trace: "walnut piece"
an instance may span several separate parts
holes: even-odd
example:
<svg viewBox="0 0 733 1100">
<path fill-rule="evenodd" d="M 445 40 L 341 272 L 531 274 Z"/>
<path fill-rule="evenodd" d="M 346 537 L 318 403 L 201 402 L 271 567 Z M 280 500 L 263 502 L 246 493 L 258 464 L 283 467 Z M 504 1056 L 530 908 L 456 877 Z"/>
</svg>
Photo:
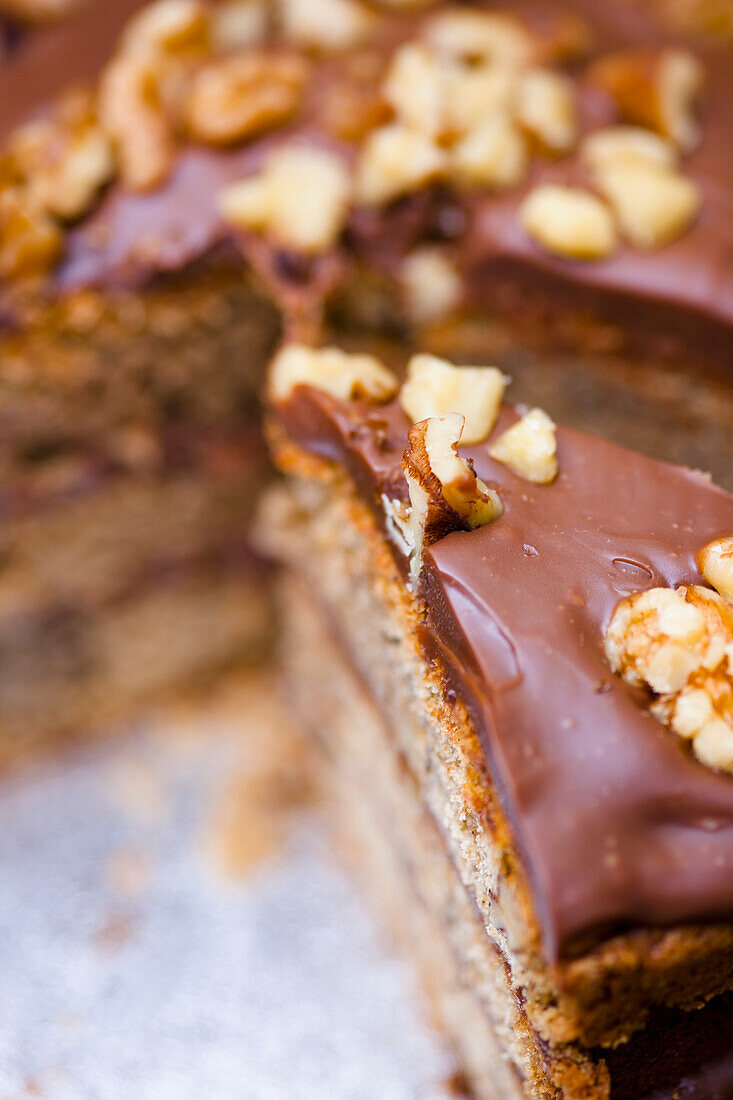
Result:
<svg viewBox="0 0 733 1100">
<path fill-rule="evenodd" d="M 411 583 L 416 585 L 421 570 L 424 549 L 452 531 L 474 529 L 490 523 L 502 514 L 503 506 L 497 493 L 476 476 L 471 463 L 457 454 L 457 447 L 463 431 L 464 417 L 456 412 L 429 418 L 413 425 L 408 434 L 408 446 L 402 462 L 408 486 L 410 506 L 397 526 L 409 550 Z M 394 509 L 389 517 L 393 523 L 400 518 Z"/>
<path fill-rule="evenodd" d="M 78 87 L 65 95 L 50 116 L 32 121 L 15 132 L 8 141 L 6 152 L 18 174 L 34 198 L 46 212 L 61 220 L 71 221 L 80 217 L 90 209 L 101 187 L 111 179 L 116 169 L 110 141 L 97 122 L 91 91 Z"/>
<path fill-rule="evenodd" d="M 24 187 L 5 187 L 0 189 L 0 278 L 30 277 L 45 273 L 59 257 L 62 247 L 62 235 L 57 225 L 40 204 Z"/>
<path fill-rule="evenodd" d="M 401 264 L 400 279 L 410 317 L 420 323 L 427 323 L 445 318 L 460 302 L 462 291 L 462 281 L 454 265 L 441 247 L 425 246 L 410 253 Z"/>
<path fill-rule="evenodd" d="M 517 107 L 517 117 L 520 124 L 530 137 L 536 141 L 542 150 L 552 153 L 561 153 L 571 148 L 577 137 L 577 124 L 575 100 L 572 84 L 569 79 L 561 74 L 541 69 L 534 69 L 523 74 L 519 87 Z"/>
<path fill-rule="evenodd" d="M 733 601 L 733 535 L 717 539 L 705 546 L 698 554 L 698 564 L 702 574 L 709 584 L 718 591 L 723 598 L 729 601 Z"/>
<path fill-rule="evenodd" d="M 596 187 L 612 207 L 624 236 L 637 248 L 657 248 L 679 237 L 693 222 L 700 208 L 701 196 L 697 185 L 677 171 L 655 162 L 638 158 L 613 161 L 609 158 L 599 165 L 594 173 Z"/>
<path fill-rule="evenodd" d="M 631 50 L 601 58 L 591 69 L 591 79 L 611 95 L 615 101 L 623 118 L 632 123 L 647 127 L 670 139 L 685 152 L 695 147 L 700 137 L 700 129 L 695 114 L 696 103 L 703 82 L 704 70 L 698 59 L 685 50 L 665 49 L 656 51 Z"/>
<path fill-rule="evenodd" d="M 140 56 L 147 53 L 202 56 L 209 44 L 209 17 L 206 5 L 199 0 L 156 0 L 144 6 L 127 24 L 120 41 L 120 48 L 123 53 Z"/>
<path fill-rule="evenodd" d="M 349 354 L 335 347 L 315 348 L 293 343 L 283 347 L 275 357 L 270 367 L 268 382 L 268 395 L 273 402 L 284 402 L 298 385 L 309 385 L 343 401 L 349 401 L 361 397 L 377 403 L 386 402 L 396 393 L 398 384 L 395 375 L 377 358 L 367 354 Z"/>
<path fill-rule="evenodd" d="M 224 145 L 240 141 L 289 121 L 298 109 L 308 72 L 306 61 L 298 56 L 257 50 L 251 50 L 220 59 L 208 65 L 194 75 L 184 107 L 184 118 L 193 139 L 209 144 Z"/>
<path fill-rule="evenodd" d="M 210 35 L 213 52 L 235 51 L 261 43 L 267 32 L 269 20 L 269 0 L 222 0 L 210 11 Z"/>
<path fill-rule="evenodd" d="M 651 163 L 670 169 L 676 167 L 679 158 L 677 149 L 670 141 L 647 129 L 631 126 L 613 126 L 590 132 L 581 145 L 581 156 L 584 162 L 592 172 L 597 172 L 608 164 L 616 164 L 629 161 Z"/>
<path fill-rule="evenodd" d="M 173 130 L 161 99 L 158 68 L 154 61 L 144 55 L 120 54 L 107 66 L 102 75 L 99 88 L 98 109 L 101 125 L 112 142 L 117 155 L 118 166 L 123 183 L 132 190 L 141 192 L 154 189 L 165 181 L 173 165 L 176 151 Z"/>
<path fill-rule="evenodd" d="M 428 20 L 423 31 L 423 38 L 438 51 L 450 57 L 467 62 L 488 61 L 495 64 L 518 67 L 530 64 L 537 52 L 537 41 L 520 19 L 508 13 L 475 11 L 459 8 L 450 8 Z"/>
<path fill-rule="evenodd" d="M 498 368 L 490 366 L 455 366 L 449 362 L 429 354 L 416 354 L 409 360 L 407 371 L 407 378 L 400 391 L 399 400 L 404 411 L 413 423 L 440 415 L 459 413 L 464 419 L 461 438 L 464 444 L 479 442 L 487 437 L 495 424 L 500 409 L 508 379 Z"/>
<path fill-rule="evenodd" d="M 538 484 L 548 484 L 557 477 L 558 471 L 556 432 L 556 425 L 544 411 L 538 408 L 534 408 L 521 417 L 517 422 L 499 436 L 489 449 L 490 456 L 508 466 L 521 477 Z"/>
<path fill-rule="evenodd" d="M 264 233 L 283 246 L 307 254 L 318 254 L 326 251 L 336 243 L 345 223 L 351 191 L 351 180 L 344 162 L 336 153 L 320 148 L 294 145 L 280 149 L 271 155 L 260 173 L 225 187 L 219 196 L 219 209 L 224 219 L 236 227 Z"/>
<path fill-rule="evenodd" d="M 597 197 L 582 189 L 550 184 L 535 187 L 527 196 L 519 209 L 520 222 L 528 235 L 549 252 L 576 259 L 597 259 L 609 255 L 617 245 L 616 232 L 612 216 L 607 206 Z"/>
<path fill-rule="evenodd" d="M 417 189 L 445 173 L 448 164 L 446 153 L 426 134 L 397 122 L 375 129 L 367 138 L 358 160 L 356 179 L 356 199 L 367 206 L 385 203 Z"/>
<path fill-rule="evenodd" d="M 355 47 L 373 32 L 377 17 L 359 0 L 280 0 L 280 16 L 286 36 L 297 44 L 324 52 L 343 51 Z"/>
<path fill-rule="evenodd" d="M 525 141 L 516 125 L 505 113 L 497 112 L 487 118 L 485 122 L 469 132 L 451 149 L 451 164 L 452 174 L 459 183 L 495 190 L 501 190 L 517 186 L 525 178 L 528 168 L 528 155 Z"/>
<path fill-rule="evenodd" d="M 616 606 L 605 635 L 605 648 L 611 667 L 630 684 L 649 687 L 657 697 L 651 705 L 652 713 L 680 736 L 690 740 L 695 755 L 708 767 L 733 772 L 733 607 L 715 592 L 700 586 L 683 585 L 676 589 L 656 588 L 626 598 Z"/>
</svg>

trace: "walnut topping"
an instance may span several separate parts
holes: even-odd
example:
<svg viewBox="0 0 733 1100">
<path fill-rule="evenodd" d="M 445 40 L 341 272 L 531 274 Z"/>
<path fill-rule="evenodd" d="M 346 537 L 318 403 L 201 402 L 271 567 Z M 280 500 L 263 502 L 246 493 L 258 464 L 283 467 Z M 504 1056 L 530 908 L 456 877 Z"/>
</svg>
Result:
<svg viewBox="0 0 733 1100">
<path fill-rule="evenodd" d="M 425 247 L 416 250 L 407 256 L 401 265 L 400 277 L 410 317 L 420 322 L 429 322 L 444 318 L 460 301 L 462 289 L 461 279 L 453 264 L 443 250 L 437 247 Z"/>
<path fill-rule="evenodd" d="M 379 403 L 389 400 L 397 390 L 397 380 L 390 370 L 376 357 L 366 354 L 349 354 L 335 347 L 315 349 L 299 344 L 287 344 L 276 356 L 271 365 L 268 382 L 269 397 L 276 402 L 286 401 L 298 385 L 307 385 L 323 391 L 340 400 L 347 401 L 360 397 Z"/>
<path fill-rule="evenodd" d="M 410 192 L 439 177 L 447 167 L 446 153 L 428 136 L 396 122 L 374 130 L 368 137 L 362 149 L 357 168 L 356 185 L 356 199 L 367 205 L 375 205 L 388 202 Z"/>
<path fill-rule="evenodd" d="M 498 190 L 514 187 L 523 181 L 528 169 L 528 153 L 522 134 L 507 115 L 498 112 L 472 130 L 455 145 L 450 153 L 453 174 L 459 183 Z"/>
<path fill-rule="evenodd" d="M 704 577 L 720 594 L 726 600 L 733 601 L 733 537 L 729 536 L 715 540 L 703 548 L 698 555 L 698 564 Z"/>
<path fill-rule="evenodd" d="M 92 205 L 99 189 L 113 176 L 115 166 L 110 142 L 96 120 L 91 93 L 85 89 L 75 89 L 66 95 L 50 117 L 36 120 L 26 125 L 12 135 L 7 147 L 7 156 L 35 199 L 46 212 L 62 220 L 73 220 L 83 215 Z"/>
<path fill-rule="evenodd" d="M 534 188 L 522 203 L 519 213 L 522 226 L 531 237 L 550 252 L 576 259 L 597 259 L 609 255 L 616 246 L 616 232 L 610 211 L 602 201 L 587 191 L 577 188 L 546 184 Z"/>
<path fill-rule="evenodd" d="M 326 52 L 347 50 L 357 45 L 373 32 L 376 17 L 358 0 L 280 0 L 280 10 L 283 27 L 287 36 L 298 44 Z"/>
<path fill-rule="evenodd" d="M 655 588 L 626 598 L 616 607 L 605 635 L 606 654 L 613 669 L 632 685 L 649 687 L 657 697 L 650 708 L 656 716 L 682 737 L 690 739 L 696 756 L 709 767 L 733 772 L 733 607 L 714 591 L 698 586 L 681 586 L 677 589 Z"/>
<path fill-rule="evenodd" d="M 207 7 L 198 0 L 156 0 L 141 9 L 126 25 L 120 44 L 121 51 L 132 55 L 150 52 L 175 55 L 190 54 L 203 54 L 209 43 L 209 27 Z"/>
<path fill-rule="evenodd" d="M 259 44 L 264 38 L 268 28 L 269 16 L 269 0 L 222 0 L 210 12 L 210 30 L 211 44 L 214 52 L 237 50 Z"/>
<path fill-rule="evenodd" d="M 604 57 L 592 68 L 591 77 L 614 98 L 623 117 L 630 122 L 648 127 L 673 141 L 683 150 L 689 150 L 697 144 L 700 134 L 695 112 L 696 102 L 703 82 L 703 70 L 699 61 L 691 54 L 681 50 L 667 49 L 659 51 L 629 51 Z"/>
<path fill-rule="evenodd" d="M 39 275 L 49 269 L 58 258 L 62 247 L 62 237 L 59 229 L 40 204 L 26 189 L 19 187 L 0 188 L 0 277 L 5 278 Z"/>
<path fill-rule="evenodd" d="M 517 110 L 518 120 L 527 133 L 538 142 L 541 148 L 553 153 L 559 153 L 568 150 L 576 142 L 577 126 L 575 103 L 572 85 L 566 77 L 548 70 L 534 69 L 524 74 L 520 82 Z"/>
<path fill-rule="evenodd" d="M 520 19 L 508 13 L 471 11 L 467 9 L 451 8 L 428 20 L 423 38 L 438 51 L 450 57 L 468 62 L 484 61 L 509 66 L 523 66 L 529 64 L 536 55 L 536 40 Z"/>
<path fill-rule="evenodd" d="M 397 525 L 410 552 L 410 571 L 412 583 L 416 584 L 422 565 L 422 556 L 425 548 L 452 531 L 473 529 L 490 523 L 503 513 L 503 506 L 497 493 L 476 476 L 471 463 L 459 456 L 456 449 L 463 431 L 464 417 L 456 412 L 429 418 L 413 425 L 408 434 L 408 446 L 402 462 L 408 484 L 410 507 Z M 399 521 L 400 517 L 393 513 L 390 519 Z"/>
<path fill-rule="evenodd" d="M 553 481 L 558 473 L 558 464 L 556 454 L 556 425 L 544 411 L 535 407 L 499 436 L 488 451 L 494 459 L 507 465 L 523 478 L 538 484 L 547 484 Z"/>
<path fill-rule="evenodd" d="M 592 172 L 598 172 L 606 165 L 629 161 L 642 161 L 656 164 L 661 167 L 674 168 L 679 160 L 676 147 L 669 141 L 647 129 L 631 126 L 613 126 L 594 131 L 585 138 L 581 148 L 581 157 Z"/>
<path fill-rule="evenodd" d="M 487 437 L 495 424 L 508 380 L 504 374 L 495 367 L 455 366 L 444 360 L 428 354 L 419 354 L 412 357 L 407 367 L 407 379 L 401 388 L 399 398 L 401 406 L 413 423 L 443 414 L 459 413 L 465 418 L 461 437 L 463 443 L 475 443 Z"/>
<path fill-rule="evenodd" d="M 156 65 L 144 56 L 121 54 L 109 64 L 101 77 L 98 106 L 100 121 L 115 148 L 120 174 L 124 183 L 133 191 L 147 191 L 159 186 L 168 176 L 175 159 L 175 144 L 173 130 L 162 102 Z"/>
<path fill-rule="evenodd" d="M 315 147 L 293 146 L 273 153 L 260 173 L 224 188 L 219 197 L 219 208 L 225 220 L 237 227 L 265 233 L 282 245 L 307 254 L 316 254 L 326 251 L 337 241 L 345 223 L 351 188 L 349 173 L 341 158 L 335 153 Z"/>
<path fill-rule="evenodd" d="M 296 55 L 258 51 L 248 51 L 221 59 L 205 67 L 194 76 L 184 109 L 184 114 L 189 131 L 195 139 L 208 144 L 227 144 L 239 141 L 288 121 L 297 111 L 308 71 L 306 62 Z"/>
<path fill-rule="evenodd" d="M 614 161 L 609 159 L 600 164 L 594 173 L 596 186 L 613 208 L 623 233 L 634 246 L 641 248 L 657 248 L 677 238 L 688 228 L 698 213 L 701 201 L 699 190 L 695 184 L 678 172 L 652 161 L 639 158 Z"/>
</svg>

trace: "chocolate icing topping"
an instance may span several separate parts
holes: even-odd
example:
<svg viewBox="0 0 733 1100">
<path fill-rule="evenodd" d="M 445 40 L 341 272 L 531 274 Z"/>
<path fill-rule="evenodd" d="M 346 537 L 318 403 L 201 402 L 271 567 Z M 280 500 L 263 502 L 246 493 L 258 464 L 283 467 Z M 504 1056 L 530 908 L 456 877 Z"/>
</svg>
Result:
<svg viewBox="0 0 733 1100">
<path fill-rule="evenodd" d="M 483 194 L 449 195 L 449 208 L 464 228 L 454 249 L 468 305 L 492 309 L 527 292 L 550 303 L 590 310 L 644 335 L 659 350 L 697 349 L 727 361 L 733 356 L 730 334 L 733 318 L 733 145 L 729 139 L 728 106 L 733 96 L 733 72 L 727 50 L 699 49 L 707 75 L 702 111 L 703 143 L 684 163 L 684 171 L 699 184 L 705 200 L 698 222 L 678 240 L 661 250 L 646 252 L 623 248 L 606 260 L 584 264 L 545 254 L 522 233 L 515 214 L 526 187 L 502 196 Z M 227 153 L 183 148 L 178 166 L 165 186 L 151 195 L 135 195 L 114 184 L 99 207 L 67 235 L 65 257 L 56 274 L 58 287 L 136 283 L 159 271 L 183 266 L 229 235 L 214 208 L 219 186 L 254 169 L 272 142 L 279 143 L 285 136 L 280 132 Z M 143 0 L 96 0 L 78 20 L 42 35 L 0 70 L 0 139 L 43 107 L 68 82 L 94 77 L 111 53 L 122 26 Z M 406 251 L 435 229 L 435 211 L 417 195 L 375 214 L 355 211 L 347 234 L 348 252 L 392 273 Z M 578 12 L 593 25 L 600 53 L 630 44 L 655 47 L 668 40 L 644 4 L 628 0 L 605 5 L 594 0 L 561 0 L 553 10 Z M 319 137 L 318 104 L 332 93 L 342 61 L 325 64 L 294 131 L 308 140 Z M 580 84 L 582 125 L 600 124 L 614 119 L 613 107 L 603 96 Z M 539 179 L 576 179 L 583 174 L 574 155 L 557 163 L 536 158 L 531 183 Z M 386 16 L 383 35 L 375 46 L 390 51 L 396 42 L 414 34 L 419 16 Z M 541 24 L 550 9 L 540 0 L 508 0 L 501 8 L 521 11 L 532 22 Z M 247 241 L 240 241 L 249 260 L 252 252 Z"/>
<path fill-rule="evenodd" d="M 708 769 L 694 759 L 685 743 L 648 714 L 648 699 L 613 676 L 602 649 L 603 631 L 617 602 L 625 595 L 657 585 L 701 583 L 694 556 L 706 542 L 733 531 L 733 499 L 700 474 L 658 462 L 585 434 L 561 428 L 558 434 L 559 477 L 552 485 L 534 486 L 489 457 L 486 442 L 462 450 L 474 460 L 477 474 L 500 491 L 506 509 L 498 521 L 476 531 L 451 533 L 426 551 L 422 585 L 428 611 L 424 642 L 429 657 L 440 656 L 449 681 L 468 706 L 526 863 L 549 956 L 569 955 L 582 939 L 634 926 L 666 926 L 733 920 L 733 778 Z M 277 412 L 288 434 L 310 452 L 345 464 L 381 521 L 380 494 L 407 495 L 399 460 L 406 445 L 407 419 L 396 404 L 376 409 L 341 405 L 328 396 L 302 386 Z M 517 416 L 505 408 L 495 432 Z"/>
</svg>

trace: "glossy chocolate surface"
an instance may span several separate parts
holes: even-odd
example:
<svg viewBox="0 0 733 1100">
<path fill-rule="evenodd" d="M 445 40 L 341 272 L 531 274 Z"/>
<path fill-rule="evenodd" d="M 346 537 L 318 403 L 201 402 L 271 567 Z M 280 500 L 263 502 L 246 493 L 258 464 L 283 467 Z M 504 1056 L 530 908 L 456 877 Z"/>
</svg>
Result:
<svg viewBox="0 0 733 1100">
<path fill-rule="evenodd" d="M 463 449 L 474 459 L 477 473 L 500 492 L 506 509 L 497 522 L 473 532 L 452 532 L 426 552 L 422 591 L 427 602 L 426 653 L 440 656 L 449 681 L 467 704 L 528 869 L 549 956 L 567 955 L 588 938 L 635 926 L 671 926 L 733 920 L 733 777 L 710 770 L 694 759 L 685 743 L 648 714 L 648 699 L 613 676 L 602 649 L 604 628 L 620 598 L 651 586 L 701 582 L 694 556 L 709 540 L 733 532 L 733 497 L 712 485 L 703 475 L 660 463 L 583 433 L 561 429 L 558 436 L 559 478 L 550 486 L 534 486 L 489 457 L 486 443 Z M 406 496 L 400 461 L 406 443 L 407 421 L 396 404 L 376 409 L 341 405 L 326 395 L 302 386 L 277 412 L 289 436 L 309 451 L 345 465 L 381 520 L 380 494 Z M 496 432 L 517 416 L 505 408 Z"/>
<path fill-rule="evenodd" d="M 448 223 L 467 304 L 482 309 L 518 309 L 529 296 L 546 302 L 549 309 L 571 308 L 609 319 L 624 329 L 637 331 L 658 351 L 688 349 L 733 362 L 730 334 L 733 318 L 733 146 L 729 134 L 729 104 L 733 96 L 733 72 L 728 51 L 697 48 L 706 68 L 706 84 L 701 111 L 703 142 L 682 167 L 700 186 L 705 201 L 697 224 L 673 244 L 649 253 L 622 247 L 610 258 L 596 262 L 569 261 L 544 253 L 521 232 L 515 212 L 527 187 L 503 195 L 441 193 L 430 202 L 418 194 L 377 212 L 354 211 L 347 235 L 346 258 L 363 259 L 391 274 L 405 253 Z M 133 195 L 117 184 L 109 189 L 98 208 L 68 233 L 65 258 L 57 271 L 57 286 L 134 284 L 157 272 L 182 266 L 232 235 L 216 214 L 215 197 L 222 184 L 256 169 L 267 149 L 295 133 L 307 141 L 323 139 L 318 118 L 344 63 L 338 60 L 323 65 L 295 126 L 226 153 L 185 147 L 167 184 L 150 195 Z M 94 77 L 109 56 L 125 22 L 143 0 L 97 0 L 76 22 L 43 35 L 0 71 L 0 139 L 43 107 L 68 82 Z M 590 0 L 561 0 L 550 6 L 539 0 L 509 0 L 499 7 L 523 12 L 531 23 L 542 25 L 549 11 L 581 13 L 595 29 L 597 53 L 633 44 L 654 47 L 668 40 L 643 4 L 630 0 L 606 4 Z M 614 120 L 612 104 L 580 81 L 578 94 L 583 128 Z M 419 16 L 387 16 L 375 46 L 386 53 L 416 31 Z M 540 158 L 535 159 L 531 181 L 583 179 L 576 155 L 556 163 Z M 247 259 L 252 260 L 253 241 L 239 238 Z"/>
</svg>

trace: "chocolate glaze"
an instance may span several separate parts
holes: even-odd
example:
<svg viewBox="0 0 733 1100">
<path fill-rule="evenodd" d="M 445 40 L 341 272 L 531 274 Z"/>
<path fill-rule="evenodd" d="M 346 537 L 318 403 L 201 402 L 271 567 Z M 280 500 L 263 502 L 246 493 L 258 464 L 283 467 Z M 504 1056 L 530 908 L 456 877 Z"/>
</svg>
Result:
<svg viewBox="0 0 733 1100">
<path fill-rule="evenodd" d="M 582 433 L 561 428 L 558 445 L 560 475 L 551 486 L 533 486 L 491 459 L 485 443 L 464 449 L 482 478 L 500 490 L 506 509 L 498 521 L 477 531 L 451 533 L 426 552 L 422 586 L 428 612 L 424 641 L 427 655 L 440 658 L 449 682 L 467 704 L 528 869 L 548 956 L 568 956 L 590 937 L 636 926 L 671 926 L 733 920 L 733 778 L 709 770 L 693 758 L 686 744 L 648 714 L 648 699 L 613 676 L 602 649 L 603 631 L 617 602 L 625 595 L 654 586 L 701 582 L 694 556 L 706 542 L 733 531 L 733 499 L 700 474 L 658 462 Z M 400 459 L 406 443 L 407 421 L 397 404 L 375 409 L 341 405 L 328 396 L 301 386 L 277 412 L 289 436 L 310 452 L 344 464 L 381 520 L 380 494 L 406 497 Z M 496 432 L 517 417 L 506 408 Z"/>
<path fill-rule="evenodd" d="M 728 106 L 733 96 L 733 71 L 727 51 L 700 50 L 708 73 L 702 112 L 704 141 L 683 166 L 701 187 L 705 200 L 698 223 L 677 241 L 661 250 L 645 253 L 622 247 L 610 259 L 592 263 L 574 262 L 545 254 L 521 232 L 515 214 L 525 188 L 500 196 L 477 194 L 452 195 L 446 200 L 462 226 L 455 252 L 468 306 L 493 309 L 533 297 L 551 310 L 573 308 L 612 320 L 658 352 L 692 350 L 733 363 L 733 144 L 729 138 Z M 199 148 L 182 150 L 179 164 L 164 187 L 150 195 L 133 195 L 117 185 L 110 188 L 102 204 L 68 234 L 66 253 L 56 275 L 57 288 L 141 282 L 154 272 L 183 266 L 230 235 L 215 210 L 215 196 L 223 183 L 254 170 L 271 144 L 283 140 L 281 131 L 232 152 L 218 153 Z M 40 111 L 56 92 L 71 81 L 94 77 L 110 54 L 125 21 L 143 0 L 96 0 L 79 19 L 41 35 L 0 71 L 0 140 L 24 119 Z M 376 214 L 355 210 L 346 237 L 350 260 L 366 259 L 391 275 L 407 249 L 434 231 L 434 210 L 417 195 L 417 206 L 408 199 Z M 579 12 L 594 25 L 602 52 L 632 43 L 654 46 L 667 40 L 643 4 L 628 0 L 605 5 L 594 0 L 559 0 L 554 10 Z M 340 61 L 324 65 L 294 130 L 309 140 L 319 137 L 319 106 L 338 78 Z M 376 45 L 386 52 L 415 32 L 418 16 L 390 16 Z M 584 127 L 613 119 L 611 103 L 585 87 L 579 94 Z M 575 156 L 556 163 L 536 159 L 532 180 L 583 177 Z M 542 22 L 549 9 L 543 0 L 508 0 L 501 7 L 523 11 L 531 22 Z M 290 294 L 281 304 L 291 311 L 301 301 Z M 252 241 L 239 240 L 248 261 L 252 259 Z M 333 282 L 325 279 L 319 288 L 325 296 Z"/>
</svg>

